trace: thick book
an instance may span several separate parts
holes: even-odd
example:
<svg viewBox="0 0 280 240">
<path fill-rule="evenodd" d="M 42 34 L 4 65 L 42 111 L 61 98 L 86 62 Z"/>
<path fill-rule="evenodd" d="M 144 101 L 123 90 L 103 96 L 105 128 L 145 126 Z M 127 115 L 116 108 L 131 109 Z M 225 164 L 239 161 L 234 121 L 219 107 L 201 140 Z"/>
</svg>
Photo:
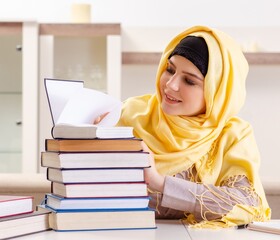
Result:
<svg viewBox="0 0 280 240">
<path fill-rule="evenodd" d="M 148 194 L 147 184 L 143 182 L 141 183 L 92 183 L 70 184 L 66 184 L 62 183 L 52 182 L 52 193 L 59 196 L 63 197 L 72 198 L 76 198 L 107 197 L 134 197 L 147 196 Z"/>
<path fill-rule="evenodd" d="M 149 152 L 136 151 L 138 152 L 108 152 L 76 153 L 71 153 L 49 152 L 41 152 L 41 166 L 44 167 L 61 168 L 65 169 L 86 168 L 144 168 L 150 166 L 149 159 Z"/>
<path fill-rule="evenodd" d="M 4 217 L 11 216 L 28 213 L 31 213 L 33 210 L 32 206 L 33 202 L 33 197 L 31 196 L 16 196 L 4 195 L 0 195 L 0 218 Z"/>
<path fill-rule="evenodd" d="M 49 223 L 51 228 L 56 231 L 75 231 L 98 230 L 115 230 L 138 229 L 156 229 L 155 217 L 155 213 L 153 209 L 139 209 L 137 210 L 123 210 L 89 211 L 54 211 L 50 214 L 49 219 Z"/>
<path fill-rule="evenodd" d="M 255 222 L 249 223 L 246 227 L 247 229 L 257 231 L 269 233 L 275 234 L 279 234 L 280 236 L 280 221 L 278 220 L 271 220 L 267 222 Z"/>
<path fill-rule="evenodd" d="M 83 138 L 87 139 L 96 138 L 129 138 L 133 137 L 133 127 L 114 127 L 120 118 L 122 102 L 105 93 L 92 89 L 85 88 L 83 81 L 55 79 L 45 78 L 44 80 L 46 93 L 53 124 L 51 132 L 53 138 L 57 138 L 78 139 Z M 105 116 L 98 124 L 93 125 L 94 120 L 105 114 Z"/>
<path fill-rule="evenodd" d="M 98 169 L 65 169 L 47 168 L 47 179 L 51 181 L 63 183 L 94 183 L 117 182 L 144 182 L 144 168 L 138 168 L 116 169 L 104 169 L 106 168 Z"/>
<path fill-rule="evenodd" d="M 104 198 L 69 198 L 61 197 L 51 194 L 46 194 L 45 201 L 45 205 L 55 210 L 90 210 L 121 209 L 144 209 L 148 208 L 150 197 L 146 196 L 147 197 L 122 197 L 108 198 L 110 197 Z"/>
<path fill-rule="evenodd" d="M 76 140 L 70 139 L 45 139 L 45 151 L 64 152 L 96 152 L 105 151 L 109 152 L 124 151 L 143 151 L 142 140 L 137 138 L 133 138 L 129 139 L 74 139 Z"/>
<path fill-rule="evenodd" d="M 4 239 L 17 237 L 21 236 L 35 233 L 48 230 L 50 229 L 49 224 L 49 215 L 50 211 L 34 211 L 34 212 L 26 214 L 19 215 L 11 217 L 0 218 L 0 239 Z"/>
</svg>

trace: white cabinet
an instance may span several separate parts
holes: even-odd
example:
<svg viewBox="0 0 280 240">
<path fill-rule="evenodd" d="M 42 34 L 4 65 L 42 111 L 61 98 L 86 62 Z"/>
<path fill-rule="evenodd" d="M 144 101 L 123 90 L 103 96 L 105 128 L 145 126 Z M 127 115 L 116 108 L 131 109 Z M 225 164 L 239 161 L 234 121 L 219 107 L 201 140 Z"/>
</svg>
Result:
<svg viewBox="0 0 280 240">
<path fill-rule="evenodd" d="M 38 26 L 36 22 L 0 22 L 0 47 L 1 51 L 0 62 L 0 109 L 1 113 L 0 124 L 0 166 L 1 172 L 32 172 L 37 171 L 38 141 L 38 93 L 37 89 L 38 85 L 38 31 Z"/>
<path fill-rule="evenodd" d="M 84 80 L 86 87 L 95 88 L 106 92 L 120 99 L 121 95 L 121 47 L 120 24 L 45 24 L 34 22 L 0 22 L 0 48 L 1 52 L 0 61 L 0 109 L 1 113 L 0 124 L 0 166 L 1 172 L 16 172 L 35 173 L 40 171 L 40 154 L 44 149 L 44 140 L 49 137 L 52 125 L 51 119 L 43 84 L 45 77 L 53 78 L 74 79 Z"/>
<path fill-rule="evenodd" d="M 22 81 L 22 56 L 21 51 L 22 39 L 20 26 L 18 25 L 20 31 L 2 33 L 0 37 L 0 53 L 1 51 L 0 60 L 0 111 L 1 115 L 0 122 L 0 168 L 1 172 L 21 172 L 21 159 L 22 127 L 21 123 L 22 119 L 22 109 L 21 105 L 22 101 L 22 93 L 21 89 Z M 14 27 L 8 26 L 15 31 L 16 25 L 12 25 Z"/>
</svg>

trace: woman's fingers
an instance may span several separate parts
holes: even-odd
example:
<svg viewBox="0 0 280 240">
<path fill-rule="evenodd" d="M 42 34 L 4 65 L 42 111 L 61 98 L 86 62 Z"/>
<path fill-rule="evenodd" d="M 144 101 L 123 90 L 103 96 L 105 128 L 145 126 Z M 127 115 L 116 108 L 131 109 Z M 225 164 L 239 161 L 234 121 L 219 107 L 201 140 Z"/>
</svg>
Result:
<svg viewBox="0 0 280 240">
<path fill-rule="evenodd" d="M 109 113 L 110 112 L 107 112 L 103 114 L 96 118 L 93 122 L 93 124 L 97 124 L 101 122 L 103 118 L 107 116 Z"/>
</svg>

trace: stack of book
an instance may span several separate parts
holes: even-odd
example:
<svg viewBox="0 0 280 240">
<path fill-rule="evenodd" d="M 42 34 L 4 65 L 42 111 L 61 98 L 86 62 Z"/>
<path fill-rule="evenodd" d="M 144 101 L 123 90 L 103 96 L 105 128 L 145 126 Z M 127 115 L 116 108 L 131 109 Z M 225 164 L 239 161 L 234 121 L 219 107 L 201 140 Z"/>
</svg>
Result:
<svg viewBox="0 0 280 240">
<path fill-rule="evenodd" d="M 135 138 L 131 127 L 109 127 L 90 124 L 56 123 L 55 120 L 52 129 L 52 138 L 45 140 L 45 151 L 41 153 L 41 165 L 47 168 L 47 178 L 52 184 L 51 193 L 46 194 L 45 207 L 52 211 L 49 218 L 50 227 L 55 230 L 60 231 L 87 230 L 132 229 L 156 229 L 154 209 L 148 207 L 149 201 L 147 185 L 144 175 L 144 168 L 149 167 L 149 153 L 143 151 L 142 144 L 142 140 Z M 54 116 L 53 109 L 54 104 L 50 105 L 50 109 L 53 117 Z"/>
<path fill-rule="evenodd" d="M 29 234 L 47 230 L 49 229 L 49 224 L 48 217 L 49 211 L 45 211 L 39 210 L 34 212 L 32 206 L 33 200 L 33 196 L 19 196 L 1 195 L 0 198 L 0 239 L 4 239 L 9 238 L 16 237 Z"/>
</svg>

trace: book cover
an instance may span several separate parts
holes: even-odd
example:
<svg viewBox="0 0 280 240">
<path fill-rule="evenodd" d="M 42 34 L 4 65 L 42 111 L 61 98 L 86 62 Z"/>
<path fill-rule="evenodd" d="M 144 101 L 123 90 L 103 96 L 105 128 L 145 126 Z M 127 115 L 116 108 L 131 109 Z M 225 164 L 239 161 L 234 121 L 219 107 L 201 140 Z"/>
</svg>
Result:
<svg viewBox="0 0 280 240">
<path fill-rule="evenodd" d="M 51 133 L 53 138 L 71 138 L 69 139 L 84 138 L 88 139 L 95 138 L 129 138 L 133 137 L 133 127 L 114 127 L 120 118 L 122 102 L 102 92 L 92 89 L 85 88 L 83 81 L 55 79 L 45 78 L 44 81 L 50 111 L 53 123 L 53 125 Z M 102 115 L 106 115 L 98 124 L 93 125 L 94 120 Z"/>
<path fill-rule="evenodd" d="M 89 153 L 85 152 L 81 153 L 73 152 L 74 153 L 46 152 L 41 152 L 41 166 L 43 167 L 62 168 L 66 169 L 87 168 L 144 168 L 150 166 L 149 161 L 149 153 L 147 152 L 138 151 L 134 152 L 93 152 Z"/>
<path fill-rule="evenodd" d="M 149 203 L 150 197 L 146 196 L 147 197 L 118 197 L 108 198 L 110 197 L 104 198 L 67 198 L 61 197 L 51 194 L 47 194 L 45 198 L 45 205 L 57 211 L 66 210 L 66 211 L 77 210 L 86 210 L 84 211 L 93 210 L 97 210 L 130 209 L 147 209 Z"/>
<path fill-rule="evenodd" d="M 143 151 L 142 140 L 137 138 L 130 139 L 74 139 L 76 140 L 70 139 L 45 139 L 45 151 L 64 152 L 95 152 L 106 151 L 110 152 L 119 151 Z"/>
<path fill-rule="evenodd" d="M 35 211 L 31 213 L 23 214 L 11 217 L 0 218 L 0 239 L 4 239 L 17 237 L 33 233 L 44 231 L 50 229 L 49 222 L 49 215 L 50 211 Z"/>
<path fill-rule="evenodd" d="M 30 213 L 33 211 L 32 207 L 33 201 L 33 197 L 31 196 L 16 196 L 4 195 L 0 195 L 0 218 L 17 215 L 21 214 Z"/>
<path fill-rule="evenodd" d="M 47 168 L 47 180 L 51 181 L 63 183 L 90 183 L 121 182 L 144 182 L 144 168 L 138 168 L 116 169 L 103 169 L 105 168 L 99 169 L 65 169 Z"/>
<path fill-rule="evenodd" d="M 51 193 L 62 197 L 73 198 L 77 198 L 108 197 L 138 197 L 147 196 L 148 194 L 147 184 L 143 182 L 144 183 L 90 183 L 70 184 L 66 184 L 62 183 L 52 182 L 52 186 Z"/>
<path fill-rule="evenodd" d="M 53 230 L 60 231 L 74 231 L 97 230 L 106 230 L 139 229 L 156 229 L 155 217 L 155 213 L 153 209 L 139 209 L 137 210 L 123 210 L 89 211 L 54 211 L 50 214 L 49 221 L 50 226 Z"/>
</svg>

